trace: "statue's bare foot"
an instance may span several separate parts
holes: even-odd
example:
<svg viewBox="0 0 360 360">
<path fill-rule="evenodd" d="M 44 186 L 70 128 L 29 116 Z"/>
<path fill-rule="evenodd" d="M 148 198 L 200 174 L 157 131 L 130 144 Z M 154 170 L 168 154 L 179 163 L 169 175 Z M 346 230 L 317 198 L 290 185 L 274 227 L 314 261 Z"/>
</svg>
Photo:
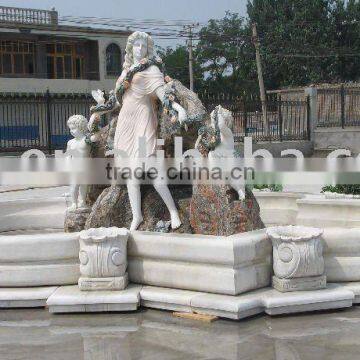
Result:
<svg viewBox="0 0 360 360">
<path fill-rule="evenodd" d="M 241 190 L 238 191 L 239 200 L 244 200 L 246 196 L 245 197 L 245 193 Z"/>
<path fill-rule="evenodd" d="M 78 208 L 81 209 L 87 209 L 90 207 L 85 203 L 87 202 L 82 201 L 80 203 L 79 201 Z"/>
<path fill-rule="evenodd" d="M 174 230 L 178 229 L 182 224 L 181 220 L 180 219 L 179 215 L 177 211 L 172 211 L 174 212 L 170 212 L 171 220 L 171 228 Z"/>
<path fill-rule="evenodd" d="M 77 205 L 78 204 L 74 203 L 69 207 L 68 206 L 67 211 L 72 212 L 76 210 L 77 209 Z"/>
<path fill-rule="evenodd" d="M 138 217 L 140 218 L 133 218 L 130 228 L 130 231 L 134 231 L 137 230 L 137 229 L 143 221 L 143 217 Z"/>
</svg>

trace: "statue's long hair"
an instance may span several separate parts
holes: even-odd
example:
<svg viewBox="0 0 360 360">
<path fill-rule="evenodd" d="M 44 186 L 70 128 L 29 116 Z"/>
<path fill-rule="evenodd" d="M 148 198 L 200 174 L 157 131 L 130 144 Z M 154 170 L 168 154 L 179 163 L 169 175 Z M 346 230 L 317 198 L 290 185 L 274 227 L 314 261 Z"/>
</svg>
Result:
<svg viewBox="0 0 360 360">
<path fill-rule="evenodd" d="M 150 35 L 144 32 L 141 32 L 137 31 L 130 35 L 127 41 L 127 43 L 125 51 L 126 52 L 125 59 L 123 66 L 124 69 L 129 69 L 133 63 L 134 62 L 133 55 L 133 45 L 136 40 L 140 39 L 144 39 L 147 43 L 147 53 L 146 57 L 150 59 L 154 57 L 154 42 Z"/>
<path fill-rule="evenodd" d="M 225 123 L 225 124 L 228 128 L 232 129 L 234 121 L 233 115 L 232 114 L 229 110 L 224 108 L 220 105 L 219 104 L 211 114 L 211 119 L 215 126 L 219 126 L 218 122 L 219 120 L 219 115 L 223 116 Z"/>
</svg>

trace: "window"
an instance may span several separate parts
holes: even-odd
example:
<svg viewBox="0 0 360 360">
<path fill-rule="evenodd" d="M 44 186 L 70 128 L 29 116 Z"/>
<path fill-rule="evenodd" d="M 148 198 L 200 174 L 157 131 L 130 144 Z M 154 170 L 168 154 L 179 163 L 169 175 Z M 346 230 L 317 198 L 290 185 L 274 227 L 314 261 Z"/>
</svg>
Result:
<svg viewBox="0 0 360 360">
<path fill-rule="evenodd" d="M 118 76 L 121 72 L 121 51 L 118 45 L 117 45 L 113 43 L 107 47 L 106 52 L 106 72 L 108 76 Z"/>
<path fill-rule="evenodd" d="M 57 43 L 49 43 L 46 45 L 47 59 L 47 78 L 52 79 L 84 79 L 84 48 L 83 44 L 63 43 Z"/>
<path fill-rule="evenodd" d="M 0 40 L 0 75 L 6 76 L 33 75 L 35 70 L 35 44 L 31 42 L 16 41 L 12 41 Z"/>
</svg>

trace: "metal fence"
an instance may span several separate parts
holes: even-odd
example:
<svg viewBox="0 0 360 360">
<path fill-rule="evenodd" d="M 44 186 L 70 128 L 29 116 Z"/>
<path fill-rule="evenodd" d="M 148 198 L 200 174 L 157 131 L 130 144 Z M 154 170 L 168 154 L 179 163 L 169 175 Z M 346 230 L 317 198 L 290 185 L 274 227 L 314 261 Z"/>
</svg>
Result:
<svg viewBox="0 0 360 360">
<path fill-rule="evenodd" d="M 72 115 L 77 114 L 81 114 L 87 117 L 89 116 L 90 107 L 93 103 L 91 96 L 83 95 L 53 95 L 48 92 L 46 94 L 36 95 L 18 95 L 0 94 L 0 152 L 12 152 L 21 151 L 32 148 L 44 150 L 64 149 L 68 140 L 71 138 L 67 125 L 67 119 Z"/>
<path fill-rule="evenodd" d="M 360 126 L 360 88 L 348 88 L 341 86 L 336 88 L 318 89 L 318 97 L 317 101 L 318 105 L 318 120 L 317 127 L 340 127 L 344 128 L 350 126 Z"/>
<path fill-rule="evenodd" d="M 67 141 L 71 138 L 67 125 L 67 119 L 73 114 L 81 114 L 88 118 L 90 107 L 94 102 L 92 97 L 84 94 L 78 95 L 53 95 L 48 92 L 46 94 L 36 95 L 18 95 L 0 94 L 0 152 L 15 152 L 33 148 L 45 150 L 65 149 Z M 266 103 L 266 122 L 262 110 L 262 102 L 254 98 L 245 99 L 228 97 L 219 95 L 215 97 L 208 97 L 202 100 L 210 112 L 219 104 L 232 111 L 234 118 L 233 130 L 236 141 L 242 141 L 245 136 L 252 136 L 254 141 L 274 141 L 297 140 L 308 140 L 310 135 L 309 126 L 309 101 L 283 101 L 279 98 L 269 98 Z"/>
<path fill-rule="evenodd" d="M 203 98 L 200 97 L 209 111 L 212 111 L 216 105 L 221 105 L 225 108 L 232 111 L 234 119 L 233 130 L 236 141 L 242 141 L 245 136 L 251 136 L 254 141 L 277 141 L 306 140 L 310 140 L 310 122 L 309 97 L 304 100 L 282 100 L 280 96 L 273 96 L 268 98 L 266 102 L 266 115 L 263 114 L 262 103 L 259 99 L 253 98 L 244 99 L 238 98 L 232 98 L 221 95 L 212 98 L 208 96 Z"/>
</svg>

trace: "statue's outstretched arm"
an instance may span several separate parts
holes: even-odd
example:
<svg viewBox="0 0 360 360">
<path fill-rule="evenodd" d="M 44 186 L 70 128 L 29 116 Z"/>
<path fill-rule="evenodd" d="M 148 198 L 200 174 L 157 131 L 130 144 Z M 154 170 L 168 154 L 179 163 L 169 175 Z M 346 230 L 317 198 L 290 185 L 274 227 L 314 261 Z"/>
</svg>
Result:
<svg viewBox="0 0 360 360">
<path fill-rule="evenodd" d="M 170 100 L 170 104 L 173 110 L 177 112 L 178 121 L 182 124 L 183 123 L 187 120 L 187 113 L 186 111 L 181 105 L 174 101 Z M 164 86 L 161 86 L 156 89 L 156 94 L 159 99 L 164 106 L 165 101 L 169 101 L 168 96 L 166 96 L 166 94 Z"/>
<path fill-rule="evenodd" d="M 109 112 L 114 110 L 118 107 L 120 106 L 120 105 L 117 100 L 115 93 L 113 91 L 111 92 L 110 92 L 108 101 L 103 104 L 99 104 L 91 107 L 90 112 L 91 110 L 91 114 L 97 113 L 98 115 L 102 115 Z"/>
</svg>

